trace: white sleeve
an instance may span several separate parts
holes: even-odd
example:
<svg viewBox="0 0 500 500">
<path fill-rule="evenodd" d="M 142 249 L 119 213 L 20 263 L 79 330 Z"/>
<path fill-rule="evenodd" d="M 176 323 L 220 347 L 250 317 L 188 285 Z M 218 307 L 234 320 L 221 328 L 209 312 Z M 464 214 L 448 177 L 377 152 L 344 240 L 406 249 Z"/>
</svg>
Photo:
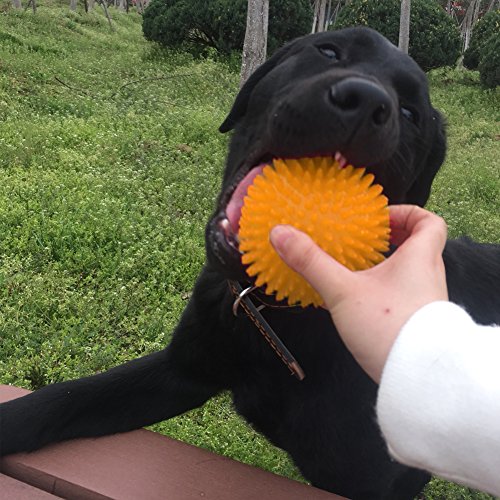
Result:
<svg viewBox="0 0 500 500">
<path fill-rule="evenodd" d="M 477 325 L 463 309 L 449 302 L 434 302 L 417 311 L 404 326 L 391 351 L 382 375 L 377 404 L 377 418 L 391 455 L 402 463 L 426 470 L 441 477 L 496 495 L 500 495 L 500 327 Z"/>
</svg>

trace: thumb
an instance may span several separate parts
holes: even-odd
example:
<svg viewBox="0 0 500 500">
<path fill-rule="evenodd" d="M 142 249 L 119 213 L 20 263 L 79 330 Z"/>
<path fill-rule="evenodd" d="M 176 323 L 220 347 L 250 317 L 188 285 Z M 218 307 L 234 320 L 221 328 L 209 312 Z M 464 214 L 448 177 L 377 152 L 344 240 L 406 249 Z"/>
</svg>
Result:
<svg viewBox="0 0 500 500">
<path fill-rule="evenodd" d="M 322 297 L 327 307 L 332 306 L 338 299 L 352 278 L 354 274 L 327 254 L 306 234 L 291 226 L 279 225 L 271 229 L 270 240 L 281 259 L 292 269 L 304 277 L 310 284 Z"/>
</svg>

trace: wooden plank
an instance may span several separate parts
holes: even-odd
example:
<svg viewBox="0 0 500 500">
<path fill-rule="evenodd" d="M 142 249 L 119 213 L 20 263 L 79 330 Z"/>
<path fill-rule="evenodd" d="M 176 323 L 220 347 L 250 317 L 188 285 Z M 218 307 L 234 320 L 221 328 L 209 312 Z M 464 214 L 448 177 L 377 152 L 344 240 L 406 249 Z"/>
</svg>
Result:
<svg viewBox="0 0 500 500">
<path fill-rule="evenodd" d="M 305 500 L 338 500 L 342 498 L 326 492 L 181 442 L 146 430 L 140 430 L 131 432 L 91 439 L 79 439 L 48 446 L 34 453 L 13 455 L 0 460 L 0 471 L 8 475 L 60 496 L 73 499 L 100 500 L 106 499 L 137 500 L 173 499 L 178 500 L 210 499 L 217 500 Z M 0 402 L 29 392 L 0 385 Z"/>
<path fill-rule="evenodd" d="M 31 391 L 13 386 L 5 385 L 0 385 L 0 403 L 8 401 L 22 396 L 30 393 Z"/>
<path fill-rule="evenodd" d="M 0 498 L 7 500 L 7 499 L 14 500 L 55 500 L 61 498 L 41 490 L 0 473 Z"/>
</svg>

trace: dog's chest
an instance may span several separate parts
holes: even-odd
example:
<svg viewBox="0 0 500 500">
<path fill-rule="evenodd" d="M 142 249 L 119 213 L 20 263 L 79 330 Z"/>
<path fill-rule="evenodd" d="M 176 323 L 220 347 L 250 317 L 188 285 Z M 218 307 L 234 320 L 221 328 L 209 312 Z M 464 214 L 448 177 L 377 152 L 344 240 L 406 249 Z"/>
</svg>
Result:
<svg viewBox="0 0 500 500">
<path fill-rule="evenodd" d="M 314 421 L 322 427 L 324 421 L 340 418 L 345 409 L 351 407 L 361 395 L 367 402 L 374 399 L 373 385 L 348 353 L 333 326 L 327 312 L 320 310 L 308 310 L 297 314 L 272 310 L 264 312 L 266 319 L 301 365 L 306 377 L 301 381 L 294 377 L 250 321 L 243 317 L 237 322 L 234 334 L 240 336 L 240 344 L 245 357 L 241 378 L 232 388 L 234 405 L 239 414 L 277 445 L 285 447 L 291 436 L 298 434 L 304 437 L 314 431 Z M 307 428 L 303 423 L 308 422 Z"/>
</svg>

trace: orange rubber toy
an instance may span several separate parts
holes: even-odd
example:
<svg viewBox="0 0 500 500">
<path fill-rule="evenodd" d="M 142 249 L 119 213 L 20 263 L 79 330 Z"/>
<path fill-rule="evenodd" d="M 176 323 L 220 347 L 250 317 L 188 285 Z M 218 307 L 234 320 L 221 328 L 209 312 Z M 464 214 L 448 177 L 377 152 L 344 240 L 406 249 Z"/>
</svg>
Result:
<svg viewBox="0 0 500 500">
<path fill-rule="evenodd" d="M 277 301 L 287 298 L 289 305 L 318 306 L 322 304 L 322 298 L 300 275 L 290 269 L 279 257 L 269 241 L 270 230 L 277 224 L 289 224 L 306 233 L 327 253 L 351 270 L 364 270 L 384 260 L 383 252 L 389 250 L 389 217 L 388 200 L 382 193 L 382 186 L 373 183 L 374 175 L 365 173 L 365 168 L 355 168 L 349 165 L 342 168 L 336 159 L 328 157 L 296 159 L 275 159 L 272 166 L 266 164 L 261 175 L 257 176 L 248 190 L 241 213 L 239 237 L 243 263 L 248 265 L 247 272 L 250 277 L 256 276 L 256 286 L 266 285 L 266 294 L 276 294 Z"/>
</svg>

